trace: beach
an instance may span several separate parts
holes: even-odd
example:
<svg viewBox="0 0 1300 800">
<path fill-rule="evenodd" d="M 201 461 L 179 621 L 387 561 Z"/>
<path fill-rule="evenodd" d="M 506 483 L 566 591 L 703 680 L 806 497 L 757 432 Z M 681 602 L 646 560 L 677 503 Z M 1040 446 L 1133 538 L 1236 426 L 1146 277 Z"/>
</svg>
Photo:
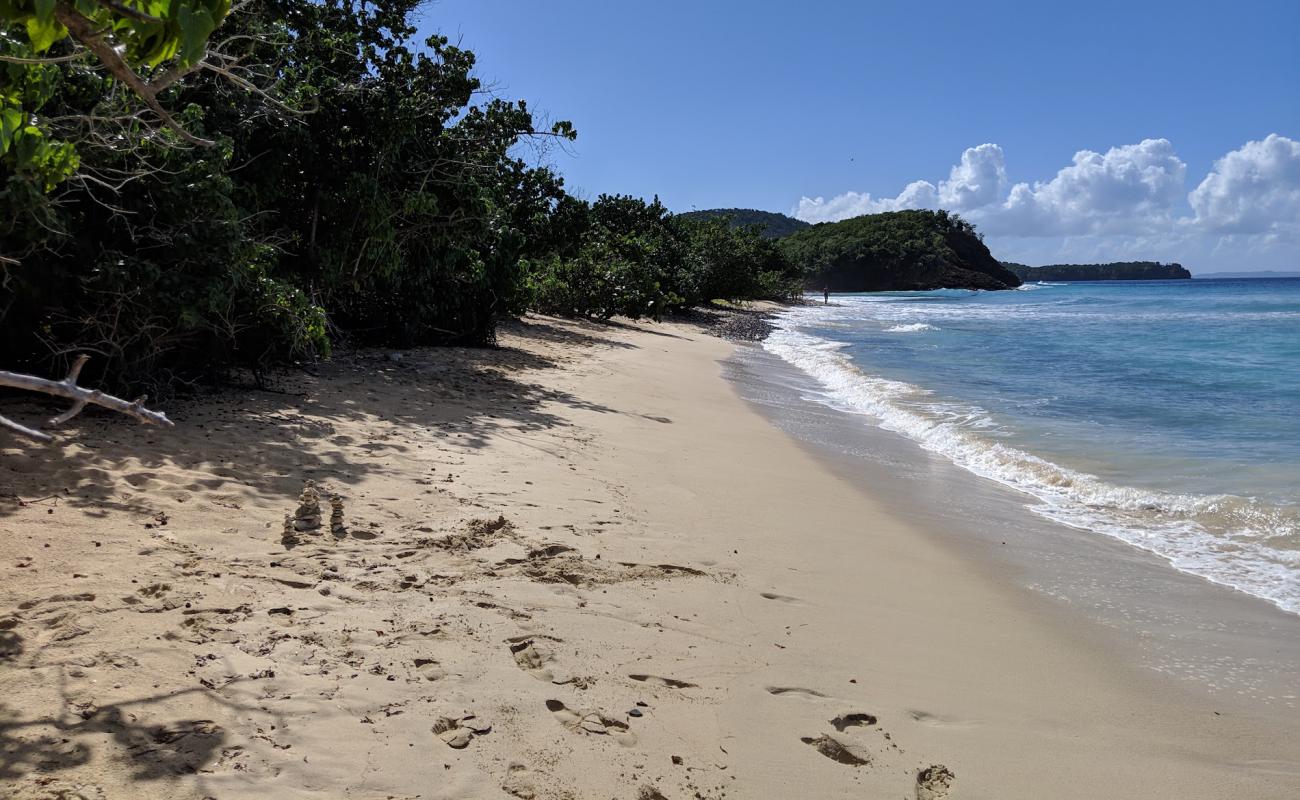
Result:
<svg viewBox="0 0 1300 800">
<path fill-rule="evenodd" d="M 17 798 L 833 798 L 1293 798 L 1300 792 L 1300 724 L 1293 704 L 1274 695 L 1226 690 L 1150 668 L 1130 643 L 1134 633 L 1024 587 L 1023 566 L 950 528 L 924 506 L 933 496 L 899 483 L 889 491 L 774 423 L 733 380 L 746 347 L 689 322 L 596 324 L 531 315 L 501 328 L 498 348 L 361 351 L 275 379 L 272 389 L 227 389 L 165 409 L 178 425 L 164 432 L 86 413 L 55 446 L 6 445 L 0 465 L 0 705 L 0 789 Z M 1152 557 L 1134 565 L 1135 575 L 1176 574 L 1188 619 L 1223 609 L 1286 637 L 1274 647 L 1289 653 L 1300 638 L 1300 620 L 1260 601 L 1176 572 Z M 322 494 L 321 528 L 285 533 L 286 515 L 296 515 L 308 480 Z M 1255 637 L 1232 656 L 1248 663 L 1274 645 Z M 342 520 L 331 530 L 329 497 L 341 498 Z M 15 418 L 40 412 L 36 404 L 9 404 Z"/>
</svg>

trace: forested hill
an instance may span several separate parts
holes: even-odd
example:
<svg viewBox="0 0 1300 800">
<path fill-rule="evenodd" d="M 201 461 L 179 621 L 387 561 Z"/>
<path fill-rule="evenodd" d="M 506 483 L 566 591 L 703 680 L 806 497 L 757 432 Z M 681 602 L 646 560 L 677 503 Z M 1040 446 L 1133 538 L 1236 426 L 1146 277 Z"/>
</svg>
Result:
<svg viewBox="0 0 1300 800">
<path fill-rule="evenodd" d="M 1002 265 L 1014 272 L 1023 281 L 1069 281 L 1190 279 L 1192 274 L 1178 263 L 1165 264 L 1151 261 L 1117 262 L 1099 264 L 1061 264 L 1033 267 L 1004 261 Z"/>
<path fill-rule="evenodd" d="M 835 292 L 926 290 L 942 288 L 1007 289 L 1020 285 L 1020 279 L 994 259 L 970 223 L 945 211 L 909 210 L 867 215 L 837 222 L 816 224 L 779 241 L 789 260 L 806 271 L 805 287 L 816 291 L 825 288 Z"/>
<path fill-rule="evenodd" d="M 762 234 L 768 238 L 781 238 L 797 231 L 810 227 L 810 223 L 779 213 L 750 209 L 729 208 L 725 209 L 712 209 L 693 211 L 677 215 L 686 219 L 713 219 L 726 216 L 732 225 L 738 227 L 752 225 L 762 226 Z"/>
</svg>

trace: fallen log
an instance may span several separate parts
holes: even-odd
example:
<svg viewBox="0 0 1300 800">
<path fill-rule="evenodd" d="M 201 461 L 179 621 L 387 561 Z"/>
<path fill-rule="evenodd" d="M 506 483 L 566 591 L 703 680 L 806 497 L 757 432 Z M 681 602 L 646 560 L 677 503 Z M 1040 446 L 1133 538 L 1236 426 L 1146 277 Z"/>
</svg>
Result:
<svg viewBox="0 0 1300 800">
<path fill-rule="evenodd" d="M 0 370 L 0 387 L 7 387 L 40 393 L 71 400 L 73 404 L 67 411 L 52 418 L 46 423 L 46 427 L 55 427 L 65 423 L 79 414 L 89 405 L 97 405 L 134 418 L 143 423 L 170 427 L 174 424 L 164 413 L 150 410 L 143 406 L 147 396 L 142 396 L 133 401 L 128 401 L 95 389 L 89 389 L 76 384 L 81 370 L 90 357 L 83 354 L 78 356 L 64 379 L 54 380 Z M 48 442 L 53 440 L 52 435 L 0 416 L 0 426 L 37 441 Z"/>
</svg>

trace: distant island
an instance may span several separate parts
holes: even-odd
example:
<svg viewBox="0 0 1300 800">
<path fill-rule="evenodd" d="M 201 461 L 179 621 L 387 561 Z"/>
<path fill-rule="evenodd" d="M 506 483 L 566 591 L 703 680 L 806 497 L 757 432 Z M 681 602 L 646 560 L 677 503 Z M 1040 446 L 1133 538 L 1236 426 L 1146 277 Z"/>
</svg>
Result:
<svg viewBox="0 0 1300 800">
<path fill-rule="evenodd" d="M 993 257 L 970 223 L 945 211 L 908 210 L 875 214 L 807 227 L 781 239 L 780 246 L 790 260 L 805 271 L 807 288 L 814 291 L 826 288 L 835 292 L 904 291 L 955 288 L 1000 290 L 1018 287 L 1022 281 Z"/>
<path fill-rule="evenodd" d="M 1058 264 L 1036 267 L 1010 262 L 1002 262 L 1003 266 L 1012 271 L 1023 281 L 1095 281 L 1118 280 L 1157 280 L 1190 279 L 1192 274 L 1179 263 L 1164 264 L 1150 261 L 1136 261 L 1095 264 Z"/>
<path fill-rule="evenodd" d="M 739 227 L 755 225 L 760 226 L 762 235 L 773 239 L 780 238 L 811 226 L 809 223 L 784 214 L 753 209 L 725 208 L 691 211 L 676 215 L 685 219 L 714 219 L 726 216 L 734 227 Z"/>
<path fill-rule="evenodd" d="M 1300 271 L 1257 270 L 1259 271 L 1225 272 L 1199 273 L 1192 276 L 1196 279 L 1267 279 L 1290 278 L 1300 278 Z"/>
</svg>

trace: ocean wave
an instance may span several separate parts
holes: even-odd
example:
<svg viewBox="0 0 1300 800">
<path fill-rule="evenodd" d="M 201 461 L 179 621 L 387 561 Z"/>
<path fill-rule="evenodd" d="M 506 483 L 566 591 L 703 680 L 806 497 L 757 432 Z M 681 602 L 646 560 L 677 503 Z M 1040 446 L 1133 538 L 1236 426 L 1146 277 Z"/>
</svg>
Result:
<svg viewBox="0 0 1300 800">
<path fill-rule="evenodd" d="M 1261 597 L 1288 611 L 1300 613 L 1300 527 L 1300 509 L 1282 508 L 1231 495 L 1180 494 L 1110 484 L 1094 475 L 1076 471 L 997 440 L 1008 433 L 987 412 L 975 406 L 938 401 L 927 389 L 864 372 L 842 351 L 846 344 L 810 335 L 793 327 L 827 317 L 826 311 L 803 316 L 793 311 L 765 341 L 764 348 L 813 377 L 824 389 L 823 401 L 842 410 L 872 416 L 881 427 L 901 434 L 971 472 L 1019 490 L 1038 500 L 1030 509 L 1060 523 L 1105 534 L 1161 556 L 1178 569 Z"/>
<path fill-rule="evenodd" d="M 909 324 L 901 324 L 886 328 L 885 332 L 895 333 L 916 332 L 938 330 L 935 326 L 925 323 L 911 323 Z"/>
</svg>

